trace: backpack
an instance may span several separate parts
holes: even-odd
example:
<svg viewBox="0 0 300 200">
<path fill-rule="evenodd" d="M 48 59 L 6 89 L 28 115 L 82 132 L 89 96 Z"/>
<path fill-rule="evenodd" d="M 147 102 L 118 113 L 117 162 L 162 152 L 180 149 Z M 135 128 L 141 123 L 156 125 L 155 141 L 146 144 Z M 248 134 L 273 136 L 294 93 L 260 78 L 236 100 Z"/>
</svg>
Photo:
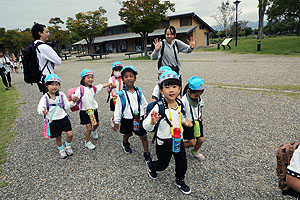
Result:
<svg viewBox="0 0 300 200">
<path fill-rule="evenodd" d="M 76 103 L 76 105 L 70 108 L 72 112 L 77 111 L 80 109 L 82 109 L 82 102 L 81 100 L 84 94 L 84 86 L 82 85 L 80 85 L 80 98 Z M 78 87 L 73 87 L 75 88 L 70 88 L 68 91 L 68 100 L 71 101 L 72 101 L 72 97 L 74 93 L 75 95 L 75 92 L 77 88 Z M 96 87 L 94 86 L 92 86 L 94 91 L 95 94 L 96 92 Z"/>
<path fill-rule="evenodd" d="M 295 197 L 297 197 L 298 193 L 287 185 L 286 180 L 286 175 L 287 167 L 290 163 L 290 161 L 295 150 L 296 149 L 297 149 L 300 143 L 300 142 L 290 143 L 292 142 L 289 142 L 285 143 L 279 147 L 276 153 L 277 163 L 276 171 L 278 178 L 278 186 L 281 190 L 282 191 L 282 195 L 289 195 Z"/>
<path fill-rule="evenodd" d="M 61 99 L 61 100 L 58 104 L 58 106 L 65 110 L 65 108 L 63 96 L 60 92 L 59 95 Z M 49 110 L 51 106 L 56 106 L 56 104 L 49 104 L 49 99 L 47 95 L 45 96 L 46 102 L 46 108 L 49 113 Z"/>
<path fill-rule="evenodd" d="M 123 90 L 122 90 L 118 92 L 119 97 L 121 101 L 122 109 L 122 116 L 123 118 L 123 114 L 126 106 L 126 99 L 125 94 Z M 141 104 L 142 98 L 142 92 L 141 88 L 137 87 L 136 88 L 138 91 L 139 96 L 138 94 L 138 96 L 139 100 L 138 100 Z"/>
<path fill-rule="evenodd" d="M 48 60 L 42 70 L 42 71 L 40 71 L 39 66 L 39 62 L 37 57 L 36 50 L 37 50 L 40 52 L 38 48 L 37 48 L 40 44 L 44 44 L 46 43 L 38 42 L 35 44 L 33 43 L 27 46 L 26 48 L 22 49 L 22 62 L 24 73 L 24 81 L 27 83 L 36 83 L 40 82 L 42 75 L 42 73 L 49 61 Z"/>
</svg>

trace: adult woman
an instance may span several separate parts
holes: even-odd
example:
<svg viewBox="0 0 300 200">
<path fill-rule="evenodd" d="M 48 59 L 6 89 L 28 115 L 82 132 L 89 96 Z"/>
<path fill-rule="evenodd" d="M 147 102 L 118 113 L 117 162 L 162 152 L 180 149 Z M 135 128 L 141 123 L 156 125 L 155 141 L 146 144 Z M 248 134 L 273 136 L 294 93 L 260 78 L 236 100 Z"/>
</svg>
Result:
<svg viewBox="0 0 300 200">
<path fill-rule="evenodd" d="M 191 53 L 193 50 L 195 46 L 195 41 L 192 36 L 188 41 L 189 45 L 186 44 L 180 40 L 176 39 L 175 40 L 176 35 L 176 31 L 175 27 L 171 26 L 170 26 L 165 29 L 165 39 L 161 41 L 157 38 L 155 39 L 153 43 L 156 49 L 152 52 L 151 57 L 152 60 L 157 60 L 158 58 L 158 69 L 162 66 L 168 66 L 172 68 L 178 75 L 180 75 L 181 65 L 178 58 L 178 53 L 180 52 L 187 53 Z"/>
<path fill-rule="evenodd" d="M 2 79 L 4 86 L 5 84 L 6 90 L 9 90 L 11 87 L 11 79 L 9 67 L 11 63 L 10 62 L 8 58 L 4 55 L 5 53 L 6 52 L 2 49 L 0 49 L 0 75 Z"/>
</svg>

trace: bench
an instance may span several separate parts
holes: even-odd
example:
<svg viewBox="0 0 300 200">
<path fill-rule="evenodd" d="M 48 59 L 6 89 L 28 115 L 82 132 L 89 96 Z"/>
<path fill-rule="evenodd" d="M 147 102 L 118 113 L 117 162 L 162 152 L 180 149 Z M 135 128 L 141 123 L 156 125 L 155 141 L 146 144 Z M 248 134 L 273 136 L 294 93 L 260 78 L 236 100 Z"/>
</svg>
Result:
<svg viewBox="0 0 300 200">
<path fill-rule="evenodd" d="M 136 51 L 134 52 L 129 52 L 125 53 L 125 57 L 126 56 L 128 55 L 130 60 L 130 55 L 137 54 L 141 54 L 142 57 L 144 52 L 142 51 Z"/>
<path fill-rule="evenodd" d="M 232 38 L 226 38 L 221 44 L 221 45 L 225 51 L 225 46 L 229 46 L 228 47 L 230 50 L 231 48 L 229 44 L 232 40 Z"/>
<path fill-rule="evenodd" d="M 88 57 L 88 56 L 92 58 L 93 59 L 98 57 L 98 55 L 101 60 L 103 55 L 104 57 L 105 55 L 105 59 L 107 54 L 108 56 L 108 53 L 100 53 L 98 54 L 89 54 L 77 55 L 76 57 L 80 59 L 80 61 L 82 57 Z"/>
<path fill-rule="evenodd" d="M 60 55 L 60 57 L 65 59 L 66 60 L 71 57 L 71 54 L 62 53 L 64 54 Z"/>
</svg>

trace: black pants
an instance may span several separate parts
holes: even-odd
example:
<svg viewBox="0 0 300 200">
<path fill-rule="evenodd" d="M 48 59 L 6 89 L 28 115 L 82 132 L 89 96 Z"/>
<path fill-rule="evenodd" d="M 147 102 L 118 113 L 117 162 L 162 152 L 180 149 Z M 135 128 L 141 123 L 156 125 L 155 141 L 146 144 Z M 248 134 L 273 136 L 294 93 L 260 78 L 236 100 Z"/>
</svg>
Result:
<svg viewBox="0 0 300 200">
<path fill-rule="evenodd" d="M 2 79 L 4 85 L 7 87 L 11 86 L 11 78 L 10 73 L 9 71 L 6 75 L 4 71 L 0 71 L 0 75 Z"/>
<path fill-rule="evenodd" d="M 176 179 L 178 179 L 182 180 L 185 178 L 185 174 L 187 170 L 187 165 L 186 154 L 184 146 L 183 141 L 181 141 L 180 152 L 176 153 L 172 152 L 172 139 L 167 139 L 169 140 L 162 140 L 164 141 L 163 145 L 160 145 L 156 144 L 156 152 L 158 160 L 156 161 L 152 161 L 150 164 L 150 169 L 154 171 L 161 171 L 165 170 L 168 166 L 172 156 L 173 155 L 175 159 L 175 175 Z"/>
</svg>

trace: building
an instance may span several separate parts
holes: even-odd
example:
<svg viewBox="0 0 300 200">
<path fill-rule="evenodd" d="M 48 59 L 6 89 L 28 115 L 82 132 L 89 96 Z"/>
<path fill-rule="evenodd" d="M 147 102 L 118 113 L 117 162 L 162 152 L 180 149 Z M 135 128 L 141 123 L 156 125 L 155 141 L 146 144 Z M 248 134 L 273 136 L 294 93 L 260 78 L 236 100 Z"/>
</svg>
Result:
<svg viewBox="0 0 300 200">
<path fill-rule="evenodd" d="M 163 21 L 159 24 L 159 28 L 152 33 L 149 33 L 148 40 L 147 44 L 153 49 L 153 43 L 152 43 L 155 38 L 164 39 L 164 29 L 169 26 L 175 26 L 177 34 L 176 38 L 181 40 L 186 43 L 189 38 L 192 37 L 196 40 L 196 48 L 208 46 L 209 44 L 209 33 L 214 31 L 214 29 L 206 23 L 199 17 L 193 12 L 188 13 L 177 15 L 169 16 L 167 21 Z M 133 33 L 128 32 L 128 27 L 125 23 L 121 25 L 110 26 L 98 37 L 96 37 L 94 42 L 95 46 L 96 53 L 114 53 L 135 51 L 139 51 L 143 50 L 142 40 L 139 34 Z M 84 39 L 73 44 L 74 47 L 78 50 L 87 53 L 87 44 Z"/>
</svg>

